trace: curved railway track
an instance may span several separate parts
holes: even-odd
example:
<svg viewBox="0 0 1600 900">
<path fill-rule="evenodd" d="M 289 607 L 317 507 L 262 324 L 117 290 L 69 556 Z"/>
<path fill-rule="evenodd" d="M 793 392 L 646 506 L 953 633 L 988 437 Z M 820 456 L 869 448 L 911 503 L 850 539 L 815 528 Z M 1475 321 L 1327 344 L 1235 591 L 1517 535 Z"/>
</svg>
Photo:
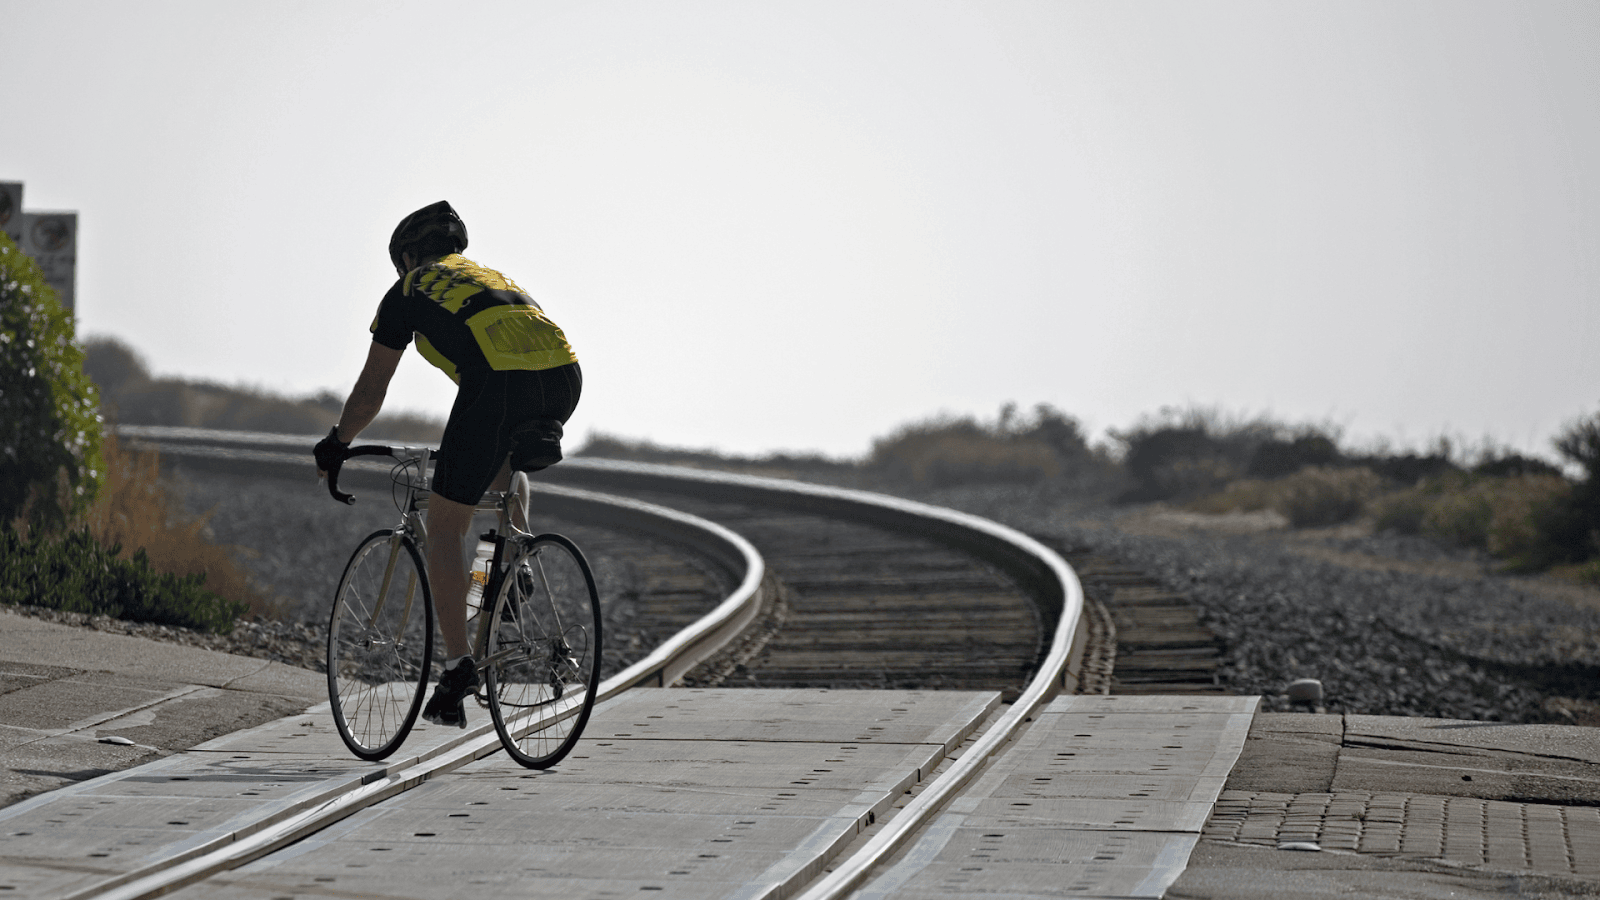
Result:
<svg viewBox="0 0 1600 900">
<path fill-rule="evenodd" d="M 1085 609 L 1077 578 L 1059 556 L 1027 536 L 975 517 L 877 495 L 732 475 L 579 459 L 557 468 L 542 491 L 550 511 L 578 525 L 646 535 L 664 544 L 687 548 L 709 566 L 697 566 L 705 583 L 643 592 L 634 619 L 643 655 L 605 681 L 602 699 L 637 684 L 710 683 L 765 686 L 999 690 L 1010 703 L 942 774 L 924 786 L 897 816 L 805 895 L 808 899 L 843 896 L 878 860 L 902 846 L 920 823 L 960 791 L 1046 699 L 1061 690 L 1076 691 L 1085 667 L 1105 669 L 1106 648 L 1096 650 L 1090 631 L 1106 636 L 1107 629 L 1079 625 Z M 178 429 L 124 429 L 128 436 L 158 445 L 166 454 L 255 469 L 290 466 L 303 478 L 305 438 L 191 432 Z M 471 733 L 422 759 L 401 760 L 320 806 L 335 820 L 442 771 L 495 751 L 494 736 Z M 269 852 L 327 824 L 295 817 L 252 832 L 252 847 L 219 848 L 219 859 L 189 858 L 175 877 L 185 880 L 232 865 L 229 854 Z M 154 897 L 167 874 L 152 872 L 99 896 Z M 707 582 L 726 595 L 710 612 L 703 609 Z M 674 595 L 693 595 L 699 608 L 687 614 Z M 579 536 L 597 548 L 609 540 L 602 531 Z M 677 562 L 674 578 L 693 583 Z M 638 500 L 592 494 L 591 487 Z"/>
<path fill-rule="evenodd" d="M 747 539 L 760 552 L 775 583 L 777 599 L 762 616 L 760 646 L 746 649 L 733 667 L 691 674 L 687 684 L 759 687 L 1000 690 L 1008 701 L 1019 694 L 1039 660 L 1043 641 L 1040 616 L 1028 593 L 997 568 L 927 538 L 835 518 L 762 505 L 704 502 L 690 493 L 653 492 L 642 498 L 719 522 Z"/>
</svg>

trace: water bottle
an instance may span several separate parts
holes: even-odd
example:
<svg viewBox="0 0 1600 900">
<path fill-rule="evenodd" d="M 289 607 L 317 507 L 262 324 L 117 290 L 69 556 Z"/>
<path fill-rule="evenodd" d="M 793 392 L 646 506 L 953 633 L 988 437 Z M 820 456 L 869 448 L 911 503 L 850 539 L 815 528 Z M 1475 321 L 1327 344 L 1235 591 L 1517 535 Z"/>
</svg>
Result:
<svg viewBox="0 0 1600 900">
<path fill-rule="evenodd" d="M 467 608 L 467 617 L 469 621 L 477 615 L 483 603 L 483 594 L 488 581 L 494 550 L 494 544 L 480 539 L 469 574 L 466 602 Z"/>
</svg>

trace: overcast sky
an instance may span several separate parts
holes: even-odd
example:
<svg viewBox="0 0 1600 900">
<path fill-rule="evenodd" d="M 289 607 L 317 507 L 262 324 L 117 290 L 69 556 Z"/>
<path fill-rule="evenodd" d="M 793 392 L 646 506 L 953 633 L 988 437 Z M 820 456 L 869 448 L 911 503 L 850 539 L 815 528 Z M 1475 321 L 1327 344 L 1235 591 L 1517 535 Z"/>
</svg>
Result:
<svg viewBox="0 0 1600 900">
<path fill-rule="evenodd" d="M 569 429 L 731 451 L 810 450 L 857 456 L 894 426 L 943 411 L 992 418 L 1003 403 L 1051 403 L 1100 433 L 1166 407 L 1193 404 L 1342 426 L 1350 440 L 1422 445 L 1443 434 L 1543 451 L 1563 422 L 1600 408 L 1600 4 L 1592 2 L 1001 2 L 851 2 L 151 3 L 0 0 L 0 81 L 6 85 L 0 180 L 25 182 L 26 208 L 79 211 L 79 334 L 117 336 L 141 352 L 156 372 L 295 393 L 348 390 L 364 359 L 375 305 L 394 277 L 385 243 L 401 215 L 448 198 L 470 227 L 469 257 L 510 274 L 564 326 L 584 365 L 587 393 Z M 390 393 L 391 406 L 444 414 L 454 385 L 410 352 Z"/>
</svg>

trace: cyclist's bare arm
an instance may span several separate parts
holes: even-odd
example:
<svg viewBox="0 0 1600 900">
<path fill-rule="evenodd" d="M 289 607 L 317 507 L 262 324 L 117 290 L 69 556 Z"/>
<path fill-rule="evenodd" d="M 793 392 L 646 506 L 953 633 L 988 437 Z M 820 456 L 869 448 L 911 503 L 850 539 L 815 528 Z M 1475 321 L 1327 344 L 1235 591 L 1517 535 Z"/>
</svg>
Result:
<svg viewBox="0 0 1600 900">
<path fill-rule="evenodd" d="M 382 407 L 390 381 L 404 352 L 373 341 L 364 367 L 344 406 L 337 428 L 337 437 L 343 441 L 351 441 L 374 420 Z"/>
</svg>

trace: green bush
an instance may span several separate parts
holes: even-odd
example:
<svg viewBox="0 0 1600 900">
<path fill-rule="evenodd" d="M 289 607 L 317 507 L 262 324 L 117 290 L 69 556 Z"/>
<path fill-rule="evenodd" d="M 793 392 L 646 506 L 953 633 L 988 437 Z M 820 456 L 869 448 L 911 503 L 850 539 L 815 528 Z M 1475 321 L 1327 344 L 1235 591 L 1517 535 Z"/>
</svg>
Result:
<svg viewBox="0 0 1600 900">
<path fill-rule="evenodd" d="M 1382 487 L 1382 480 L 1369 469 L 1362 468 L 1313 466 L 1304 468 L 1282 480 L 1282 497 L 1278 508 L 1296 528 L 1324 527 L 1343 523 L 1357 518 L 1363 514 L 1369 502 L 1378 495 Z"/>
<path fill-rule="evenodd" d="M 1123 466 L 1135 486 L 1119 499 L 1130 502 L 1194 498 L 1212 493 L 1247 475 L 1259 448 L 1287 432 L 1287 427 L 1261 419 L 1230 421 L 1217 410 L 1197 408 L 1183 409 L 1163 408 L 1158 416 L 1145 419 L 1129 431 L 1111 432 L 1111 436 L 1124 445 Z"/>
<path fill-rule="evenodd" d="M 1251 457 L 1247 474 L 1256 478 L 1276 478 L 1288 476 L 1309 467 L 1326 467 L 1340 464 L 1342 456 L 1334 437 L 1318 429 L 1308 428 L 1291 437 L 1274 436 L 1264 441 L 1256 447 Z"/>
<path fill-rule="evenodd" d="M 1038 404 L 1030 415 L 1019 415 L 1015 404 L 1007 403 L 993 423 L 982 423 L 970 416 L 939 416 L 903 426 L 876 442 L 862 469 L 875 478 L 930 487 L 947 487 L 964 484 L 1045 483 L 1090 495 L 1105 495 L 1121 488 L 1121 475 L 1104 452 L 1090 447 L 1079 422 L 1047 404 Z"/>
<path fill-rule="evenodd" d="M 104 478 L 98 399 L 94 384 L 82 373 L 83 353 L 74 342 L 74 324 L 42 277 L 35 261 L 23 254 L 8 237 L 0 233 L 0 524 L 21 520 L 29 528 L 59 529 L 90 506 Z"/>
<path fill-rule="evenodd" d="M 1459 467 L 1451 460 L 1449 452 L 1443 450 L 1430 454 L 1407 453 L 1394 455 L 1378 453 L 1349 457 L 1347 461 L 1351 464 L 1370 469 L 1387 481 L 1399 487 L 1413 487 L 1428 479 L 1460 471 Z"/>
<path fill-rule="evenodd" d="M 1364 468 L 1311 466 L 1299 469 L 1294 474 L 1274 479 L 1241 479 L 1231 483 L 1222 491 L 1188 504 L 1187 508 L 1200 512 L 1219 513 L 1270 510 L 1280 513 L 1296 528 L 1322 527 L 1338 524 L 1360 517 L 1366 510 L 1368 505 L 1382 491 L 1382 480 L 1374 473 Z"/>
<path fill-rule="evenodd" d="M 1493 476 L 1451 472 L 1397 493 L 1380 502 L 1375 517 L 1375 527 L 1411 534 L 1424 534 L 1452 544 L 1484 550 L 1507 561 L 1513 569 L 1534 569 L 1548 567 L 1547 537 L 1541 525 L 1551 509 L 1562 507 L 1573 488 L 1560 476 L 1545 474 Z"/>
<path fill-rule="evenodd" d="M 894 481 L 937 487 L 974 483 L 1037 482 L 1052 478 L 1060 473 L 1060 464 L 1051 448 L 1041 440 L 1012 438 L 986 429 L 971 418 L 937 419 L 908 425 L 875 443 L 868 465 L 876 474 Z"/>
<path fill-rule="evenodd" d="M 130 559 L 118 559 L 119 546 L 104 547 L 84 529 L 73 530 L 58 539 L 39 533 L 25 537 L 10 529 L 0 530 L 0 604 L 41 606 L 71 612 L 102 614 L 121 619 L 187 627 L 227 633 L 248 607 L 204 590 L 205 575 L 177 576 L 153 571 L 142 549 Z"/>
<path fill-rule="evenodd" d="M 1570 422 L 1554 442 L 1561 455 L 1582 469 L 1585 476 L 1565 496 L 1538 511 L 1536 521 L 1541 540 L 1530 560 L 1530 564 L 1541 567 L 1569 563 L 1581 563 L 1600 556 L 1600 413 Z"/>
</svg>

